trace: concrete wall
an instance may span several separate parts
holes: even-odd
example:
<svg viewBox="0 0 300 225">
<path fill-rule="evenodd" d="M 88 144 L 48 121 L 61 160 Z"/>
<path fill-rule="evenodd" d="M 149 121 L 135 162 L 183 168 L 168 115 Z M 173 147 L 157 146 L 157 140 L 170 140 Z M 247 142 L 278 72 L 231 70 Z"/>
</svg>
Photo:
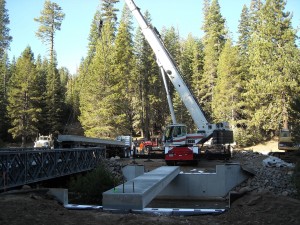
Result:
<svg viewBox="0 0 300 225">
<path fill-rule="evenodd" d="M 179 174 L 160 194 L 156 197 L 171 198 L 206 198 L 225 197 L 231 189 L 238 185 L 247 179 L 248 175 L 242 170 L 239 164 L 227 164 L 223 165 L 216 165 L 216 173 L 191 173 Z"/>
</svg>

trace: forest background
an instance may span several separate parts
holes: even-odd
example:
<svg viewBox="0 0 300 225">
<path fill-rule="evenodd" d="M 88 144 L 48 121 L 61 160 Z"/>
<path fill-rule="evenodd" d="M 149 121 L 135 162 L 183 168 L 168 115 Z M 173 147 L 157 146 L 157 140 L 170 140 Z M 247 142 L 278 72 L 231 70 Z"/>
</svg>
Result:
<svg viewBox="0 0 300 225">
<path fill-rule="evenodd" d="M 57 58 L 55 50 L 55 33 L 60 30 L 65 16 L 62 8 L 54 2 L 46 0 L 40 16 L 33 19 L 40 24 L 36 34 L 47 47 L 50 55 L 44 56 L 39 55 L 35 58 L 29 45 L 20 56 L 10 61 L 7 54 L 12 38 L 9 34 L 9 18 L 5 0 L 0 0 L 0 146 L 13 141 L 21 142 L 24 147 L 27 142 L 32 143 L 38 133 L 66 134 L 70 133 L 69 124 L 78 123 L 87 137 L 113 138 L 119 135 L 141 136 L 147 138 L 155 134 L 162 134 L 165 126 L 172 123 L 161 76 L 152 51 L 142 34 L 140 29 L 134 30 L 131 12 L 124 6 L 120 18 L 116 17 L 118 9 L 114 6 L 119 0 L 102 0 L 91 24 L 87 56 L 83 58 L 76 74 L 72 74 L 65 68 L 57 68 Z M 179 36 L 179 32 L 173 27 L 164 27 L 159 33 L 181 72 L 184 79 L 194 94 L 210 122 L 228 121 L 232 126 L 237 144 L 241 146 L 251 145 L 274 137 L 282 127 L 293 129 L 294 133 L 299 132 L 300 108 L 300 92 L 299 88 L 300 76 L 300 51 L 298 44 L 297 30 L 292 27 L 292 15 L 285 10 L 286 0 L 251 0 L 250 7 L 244 6 L 239 21 L 237 42 L 233 43 L 221 12 L 218 0 L 204 0 L 203 10 L 204 20 L 202 27 L 204 35 L 200 40 L 191 34 L 184 39 Z M 191 131 L 196 128 L 179 96 L 169 81 L 169 87 L 173 101 L 177 121 L 187 124 Z M 146 10 L 145 17 L 151 24 L 151 15 Z"/>
</svg>

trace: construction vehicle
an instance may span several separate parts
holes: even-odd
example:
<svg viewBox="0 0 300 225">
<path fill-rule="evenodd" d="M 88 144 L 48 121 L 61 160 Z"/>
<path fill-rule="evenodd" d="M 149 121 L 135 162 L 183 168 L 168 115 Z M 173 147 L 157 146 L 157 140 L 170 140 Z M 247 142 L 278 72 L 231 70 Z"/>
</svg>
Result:
<svg viewBox="0 0 300 225">
<path fill-rule="evenodd" d="M 292 133 L 289 129 L 281 129 L 279 133 L 278 148 L 280 150 L 284 150 L 286 152 L 290 151 L 294 151 L 299 150 L 299 143 L 296 143 L 293 138 Z"/>
<path fill-rule="evenodd" d="M 150 140 L 148 140 L 144 141 L 144 145 L 146 150 L 147 153 L 148 151 L 148 154 L 157 153 L 161 153 L 163 151 L 162 144 L 161 136 L 159 135 L 154 135 L 156 136 L 152 136 L 151 135 Z"/>
<path fill-rule="evenodd" d="M 209 124 L 197 101 L 183 80 L 181 75 L 171 56 L 165 47 L 161 38 L 157 30 L 147 23 L 139 8 L 136 6 L 133 0 L 125 0 L 128 7 L 137 21 L 139 26 L 140 27 L 145 38 L 151 47 L 155 54 L 158 65 L 161 68 L 163 79 L 166 74 L 176 89 L 190 114 L 197 128 L 197 132 L 193 134 L 188 134 L 186 125 L 177 123 L 174 114 L 169 97 L 168 101 L 172 116 L 173 124 L 166 127 L 164 138 L 164 149 L 166 164 L 172 165 L 182 161 L 193 162 L 197 162 L 201 151 L 200 145 L 205 143 L 208 140 L 212 138 L 213 145 L 218 146 L 218 150 L 221 146 L 223 152 L 223 149 L 225 154 L 229 148 L 224 147 L 225 144 L 229 144 L 233 142 L 233 133 L 229 126 L 229 122 L 223 122 L 216 124 Z M 167 91 L 167 98 L 169 95 Z"/>
<path fill-rule="evenodd" d="M 133 145 L 132 136 L 128 136 L 120 135 L 122 136 L 117 136 L 116 139 L 117 141 L 121 141 L 125 143 L 125 147 L 124 156 L 126 158 L 130 157 L 133 154 L 132 150 L 133 152 Z"/>
<path fill-rule="evenodd" d="M 39 133 L 39 135 L 36 139 L 34 143 L 34 148 L 40 148 L 51 149 L 49 148 L 53 149 L 54 147 L 54 140 L 52 136 L 53 135 L 40 135 Z"/>
</svg>

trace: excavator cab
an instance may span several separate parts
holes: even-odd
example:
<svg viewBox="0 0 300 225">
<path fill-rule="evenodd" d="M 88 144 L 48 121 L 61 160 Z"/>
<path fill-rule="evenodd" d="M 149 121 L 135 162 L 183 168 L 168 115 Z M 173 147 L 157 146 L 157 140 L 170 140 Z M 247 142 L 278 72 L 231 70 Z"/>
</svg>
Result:
<svg viewBox="0 0 300 225">
<path fill-rule="evenodd" d="M 290 151 L 300 150 L 299 149 L 299 144 L 295 142 L 291 131 L 288 129 L 281 129 L 279 134 L 278 147 L 279 150 Z"/>
</svg>

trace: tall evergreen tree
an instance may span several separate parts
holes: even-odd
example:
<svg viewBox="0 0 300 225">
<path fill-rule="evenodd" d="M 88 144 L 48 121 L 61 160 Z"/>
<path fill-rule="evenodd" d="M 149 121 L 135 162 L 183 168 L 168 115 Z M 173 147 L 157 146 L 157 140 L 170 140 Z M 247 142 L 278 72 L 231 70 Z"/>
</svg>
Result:
<svg viewBox="0 0 300 225">
<path fill-rule="evenodd" d="M 114 133 L 113 124 L 115 123 L 113 115 L 114 108 L 113 107 L 113 93 L 112 89 L 114 70 L 114 51 L 115 29 L 116 23 L 114 19 L 108 19 L 106 18 L 103 23 L 100 36 L 96 46 L 96 51 L 94 56 L 86 71 L 85 77 L 81 77 L 82 84 L 80 92 L 80 113 L 79 119 L 84 130 L 86 136 L 97 137 L 113 137 Z M 105 1 L 102 6 L 102 10 L 115 11 L 112 1 Z M 107 2 L 108 2 L 110 7 L 105 7 Z M 104 11 L 103 15 L 110 14 Z"/>
<path fill-rule="evenodd" d="M 65 15 L 63 12 L 61 7 L 56 3 L 49 1 L 51 0 L 46 0 L 44 3 L 44 7 L 42 11 L 41 12 L 41 16 L 33 19 L 37 22 L 41 24 L 40 25 L 37 32 L 36 31 L 36 36 L 41 39 L 43 43 L 45 43 L 50 46 L 49 47 L 50 53 L 49 52 L 50 56 L 49 58 L 51 63 L 53 63 L 55 55 L 54 50 L 54 41 L 55 33 L 56 31 L 61 29 L 61 25 Z"/>
<path fill-rule="evenodd" d="M 133 50 L 133 43 L 131 31 L 132 31 L 132 21 L 131 14 L 127 6 L 125 6 L 122 12 L 122 16 L 115 41 L 115 56 L 114 71 L 112 85 L 112 100 L 114 109 L 112 116 L 115 118 L 113 126 L 114 126 L 116 134 L 127 134 L 132 135 L 134 134 L 133 123 L 133 119 L 135 115 L 134 106 L 134 97 L 136 85 L 135 82 L 136 75 L 136 71 L 134 70 L 136 63 Z"/>
<path fill-rule="evenodd" d="M 219 62 L 217 70 L 218 75 L 214 89 L 214 98 L 212 102 L 213 114 L 216 122 L 225 121 L 231 122 L 232 125 L 236 121 L 237 111 L 239 111 L 238 103 L 240 99 L 240 85 L 241 81 L 240 77 L 239 57 L 237 47 L 234 47 L 231 40 L 227 39 L 223 50 L 220 56 Z"/>
<path fill-rule="evenodd" d="M 0 109 L 1 107 L 0 114 L 0 142 L 6 138 L 7 138 L 7 132 L 8 124 L 6 107 L 7 105 L 7 86 L 9 79 L 9 66 L 8 62 L 7 51 L 9 48 L 10 42 L 12 41 L 12 37 L 8 34 L 10 30 L 8 26 L 10 21 L 9 20 L 8 12 L 6 8 L 6 1 L 4 0 L 0 0 Z"/>
<path fill-rule="evenodd" d="M 35 62 L 36 66 L 37 74 L 37 79 L 36 84 L 39 88 L 38 91 L 41 98 L 39 102 L 39 105 L 41 109 L 39 122 L 38 125 L 38 130 L 40 134 L 48 134 L 49 132 L 47 121 L 47 109 L 46 104 L 47 84 L 47 77 L 48 65 L 48 61 L 45 57 L 42 61 L 42 59 L 40 55 L 39 54 Z"/>
<path fill-rule="evenodd" d="M 64 101 L 65 103 L 63 88 L 61 84 L 60 74 L 59 73 L 56 67 L 57 67 L 56 58 L 54 58 L 52 64 L 51 61 L 48 65 L 46 82 L 47 80 L 46 95 L 46 100 L 47 122 L 47 126 L 50 133 L 54 133 L 55 135 L 62 132 L 63 128 L 63 119 Z"/>
<path fill-rule="evenodd" d="M 155 125 L 154 124 L 151 117 L 152 111 L 150 102 L 157 103 L 157 99 L 151 88 L 155 86 L 155 84 L 159 78 L 159 69 L 155 60 L 154 53 L 150 46 L 142 34 L 140 28 L 138 28 L 135 41 L 135 50 L 137 58 L 137 71 L 139 78 L 139 107 L 137 108 L 139 115 L 140 125 L 137 126 L 141 129 L 141 136 L 146 137 L 148 140 L 150 137 L 151 124 Z M 150 12 L 146 11 L 144 16 L 148 23 L 151 24 L 151 19 Z"/>
<path fill-rule="evenodd" d="M 244 5 L 242 11 L 238 27 L 238 30 L 239 34 L 237 46 L 238 46 L 240 54 L 244 56 L 248 56 L 249 42 L 249 41 L 251 34 L 251 21 L 249 11 L 246 5 Z"/>
<path fill-rule="evenodd" d="M 247 126 L 246 126 L 248 118 L 245 112 L 246 105 L 248 104 L 245 98 L 245 92 L 246 92 L 245 88 L 247 83 L 251 77 L 249 70 L 250 65 L 249 58 L 249 45 L 251 36 L 253 33 L 254 29 L 252 24 L 253 20 L 251 17 L 251 14 L 254 15 L 254 11 L 250 12 L 247 6 L 244 4 L 242 11 L 239 23 L 238 29 L 239 35 L 237 45 L 238 50 L 239 72 L 237 79 L 239 79 L 238 94 L 235 100 L 239 104 L 235 105 L 235 110 L 233 116 L 234 116 L 234 120 L 233 124 L 235 127 L 234 131 L 235 135 L 235 139 L 237 143 L 242 146 L 248 144 L 249 136 L 251 136 L 251 130 L 247 129 Z M 254 1 L 252 1 L 252 7 L 254 7 Z"/>
<path fill-rule="evenodd" d="M 210 116 L 212 112 L 211 103 L 213 99 L 214 95 L 213 90 L 216 84 L 217 72 L 218 61 L 225 42 L 226 31 L 225 28 L 225 20 L 222 16 L 220 10 L 220 6 L 217 0 L 213 0 L 211 4 L 207 10 L 203 28 L 204 28 L 205 35 L 203 39 L 204 51 L 204 69 L 203 76 L 201 82 L 203 85 L 201 91 L 201 97 L 200 102 L 203 107 L 204 111 Z"/>
<path fill-rule="evenodd" d="M 41 110 L 38 104 L 41 98 L 39 94 L 39 88 L 37 85 L 37 74 L 36 67 L 34 63 L 34 57 L 30 47 L 27 47 L 22 54 L 22 56 L 17 60 L 15 73 L 12 76 L 10 82 L 10 86 L 8 94 L 8 103 L 9 103 L 7 108 L 12 127 L 9 130 L 9 131 L 15 139 L 21 136 L 22 142 L 22 146 L 26 145 L 26 140 L 31 137 L 34 137 L 38 131 L 38 127 L 39 117 Z"/>
<path fill-rule="evenodd" d="M 0 59 L 0 110 L 0 144 L 1 146 L 1 142 L 8 138 L 7 135 L 8 134 L 7 131 L 9 125 L 7 117 L 7 109 L 6 111 L 7 103 L 7 93 L 8 85 L 10 74 L 8 61 L 7 54 L 5 54 L 5 56 L 1 58 Z"/>
<path fill-rule="evenodd" d="M 118 18 L 117 17 L 117 13 L 119 10 L 114 6 L 120 1 L 118 0 L 102 0 L 101 9 L 103 18 L 105 19 L 105 22 L 110 21 L 114 26 L 115 27 Z"/>
<path fill-rule="evenodd" d="M 6 52 L 9 48 L 10 42 L 12 41 L 12 37 L 8 34 L 10 30 L 8 26 L 9 24 L 10 23 L 7 9 L 5 8 L 6 4 L 6 1 L 4 0 L 0 0 L 0 58 L 1 60 L 4 56 Z"/>
<path fill-rule="evenodd" d="M 88 41 L 88 51 L 87 58 L 88 64 L 94 56 L 95 55 L 97 42 L 98 41 L 101 34 L 101 31 L 103 26 L 103 22 L 102 18 L 101 13 L 98 9 L 95 14 L 91 25 Z"/>
<path fill-rule="evenodd" d="M 61 7 L 56 3 L 46 0 L 40 17 L 33 19 L 40 24 L 36 36 L 41 39 L 43 43 L 47 44 L 49 47 L 49 61 L 47 73 L 47 90 L 46 99 L 47 121 L 47 125 L 50 133 L 56 132 L 57 133 L 62 131 L 62 117 L 64 97 L 62 90 L 60 78 L 57 68 L 56 56 L 54 48 L 54 41 L 55 33 L 61 29 L 61 25 L 65 15 L 63 12 Z"/>
<path fill-rule="evenodd" d="M 181 41 L 181 49 L 182 49 L 180 62 L 179 66 L 182 74 L 183 74 L 185 82 L 186 82 L 194 96 L 197 102 L 199 98 L 199 91 L 201 88 L 201 83 L 200 83 L 203 72 L 203 47 L 201 41 L 189 34 L 186 40 Z M 194 132 L 196 129 L 195 123 L 193 121 L 186 108 L 182 102 L 182 109 L 184 109 L 182 116 L 182 123 L 186 124 L 188 128 L 191 128 L 190 132 Z"/>
<path fill-rule="evenodd" d="M 282 126 L 287 127 L 288 121 L 288 111 L 292 95 L 296 94 L 297 81 L 299 76 L 299 65 L 297 56 L 298 50 L 295 44 L 296 32 L 291 26 L 291 15 L 285 11 L 286 2 L 283 0 L 267 0 L 265 4 L 261 8 L 258 13 L 258 22 L 256 26 L 256 31 L 251 37 L 249 48 L 250 70 L 251 78 L 247 84 L 247 92 L 246 99 L 249 103 L 247 109 L 249 120 L 248 127 L 252 130 L 254 130 L 262 136 L 272 136 L 277 129 Z"/>
</svg>

